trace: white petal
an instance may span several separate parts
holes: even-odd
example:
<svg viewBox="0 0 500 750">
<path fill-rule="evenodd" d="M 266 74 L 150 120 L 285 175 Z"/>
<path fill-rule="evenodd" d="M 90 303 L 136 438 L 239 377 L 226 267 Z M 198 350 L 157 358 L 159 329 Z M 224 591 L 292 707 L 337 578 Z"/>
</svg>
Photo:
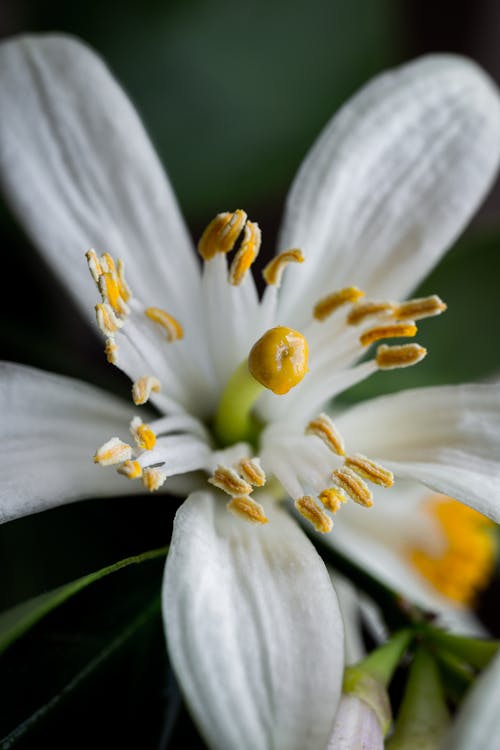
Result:
<svg viewBox="0 0 500 750">
<path fill-rule="evenodd" d="M 353 664 L 360 660 L 365 656 L 366 652 L 364 645 L 361 624 L 360 596 L 357 590 L 348 579 L 344 577 L 332 568 L 329 568 L 329 573 L 336 592 L 341 613 L 344 624 L 345 659 L 346 664 Z"/>
<path fill-rule="evenodd" d="M 0 44 L 0 179 L 8 200 L 27 232 L 60 277 L 69 287 L 88 316 L 93 318 L 96 290 L 86 268 L 84 254 L 92 245 L 99 252 L 107 251 L 125 260 L 127 277 L 133 291 L 148 305 L 164 307 L 186 325 L 197 307 L 199 275 L 191 245 L 171 189 L 134 109 L 101 60 L 87 47 L 73 38 L 61 35 L 22 36 Z"/>
<path fill-rule="evenodd" d="M 350 695 L 342 695 L 332 735 L 328 744 L 327 750 L 383 750 L 384 744 L 382 729 L 376 715 L 368 705 L 358 697 Z"/>
<path fill-rule="evenodd" d="M 399 477 L 415 479 L 432 488 L 467 504 L 496 521 L 500 521 L 500 458 L 498 447 L 500 436 L 500 387 L 496 385 L 466 385 L 415 389 L 365 402 L 338 417 L 336 423 L 351 451 L 358 451 L 381 461 Z"/>
<path fill-rule="evenodd" d="M 92 463 L 95 449 L 113 435 L 127 436 L 130 410 L 126 404 L 100 390 L 75 380 L 8 363 L 0 363 L 0 411 L 2 415 L 4 436 L 0 456 L 1 489 L 0 494 L 0 521 L 5 521 L 77 499 L 144 491 L 140 482 L 127 481 L 117 475 L 113 469 L 105 469 Z"/>
<path fill-rule="evenodd" d="M 178 511 L 166 568 L 164 607 L 167 637 L 171 658 L 190 707 L 209 746 L 217 750 L 270 750 L 275 748 L 325 750 L 339 697 L 343 663 L 342 624 L 334 591 L 323 563 L 298 526 L 282 511 L 264 506 L 271 520 L 267 526 L 257 528 L 228 514 L 222 499 L 205 492 L 192 495 Z"/>
<path fill-rule="evenodd" d="M 461 708 L 443 745 L 443 750 L 497 750 L 500 731 L 500 654 L 498 654 L 489 666 L 478 679 L 468 694 Z"/>
<path fill-rule="evenodd" d="M 280 310 L 281 320 L 300 328 L 311 315 L 312 304 L 324 294 L 346 285 L 357 284 L 372 296 L 404 296 L 433 266 L 469 220 L 495 176 L 500 153 L 500 103 L 497 92 L 489 79 L 474 63 L 452 55 L 432 55 L 421 59 L 378 77 L 364 88 L 328 124 L 302 165 L 290 192 L 279 247 L 301 247 L 307 260 L 298 273 L 284 277 Z"/>
</svg>

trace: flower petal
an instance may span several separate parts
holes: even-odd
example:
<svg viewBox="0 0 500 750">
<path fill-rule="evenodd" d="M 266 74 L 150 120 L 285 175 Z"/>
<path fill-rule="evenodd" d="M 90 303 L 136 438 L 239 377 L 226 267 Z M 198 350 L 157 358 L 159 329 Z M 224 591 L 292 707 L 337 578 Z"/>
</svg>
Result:
<svg viewBox="0 0 500 750">
<path fill-rule="evenodd" d="M 164 610 L 170 655 L 188 702 L 209 746 L 218 750 L 286 748 L 290 750 L 325 750 L 340 693 L 343 664 L 342 623 L 334 591 L 323 563 L 300 529 L 284 511 L 266 507 L 270 520 L 268 526 L 256 528 L 227 513 L 222 499 L 207 492 L 200 492 L 191 496 L 178 512 L 167 563 L 164 591 Z"/>
<path fill-rule="evenodd" d="M 356 696 L 343 694 L 341 699 L 335 722 L 334 729 L 328 745 L 327 750 L 383 750 L 384 746 L 383 733 L 378 720 L 374 712 L 366 703 Z"/>
<path fill-rule="evenodd" d="M 467 223 L 493 180 L 500 155 L 500 99 L 490 80 L 474 63 L 453 55 L 431 55 L 379 76 L 361 90 L 328 124 L 304 162 L 294 182 L 288 200 L 279 248 L 301 247 L 307 259 L 299 274 L 284 277 L 279 317 L 289 325 L 300 326 L 310 318 L 313 304 L 324 294 L 354 283 L 374 297 L 403 296 L 425 276 Z"/>
<path fill-rule="evenodd" d="M 60 278 L 67 284 L 88 316 L 93 316 L 97 293 L 85 267 L 84 253 L 92 246 L 99 252 L 107 251 L 125 261 L 128 280 L 134 293 L 147 305 L 164 305 L 167 299 L 170 313 L 186 324 L 199 296 L 199 275 L 191 245 L 172 191 L 134 109 L 101 60 L 87 47 L 75 39 L 61 35 L 21 36 L 0 44 L 0 105 L 2 112 L 0 127 L 0 180 L 8 201 L 34 243 L 42 252 Z"/>
<path fill-rule="evenodd" d="M 500 436 L 500 387 L 496 385 L 466 385 L 415 389 L 365 402 L 337 417 L 336 423 L 350 448 L 380 460 L 399 477 L 417 480 L 437 491 L 461 501 L 496 521 L 500 521 L 500 459 L 498 451 Z"/>
<path fill-rule="evenodd" d="M 112 435 L 127 436 L 131 413 L 127 404 L 96 388 L 72 379 L 9 363 L 0 363 L 0 410 L 3 420 L 4 438 L 0 455 L 0 472 L 2 479 L 0 494 L 0 522 L 41 511 L 59 504 L 85 498 L 145 492 L 141 482 L 128 481 L 118 476 L 115 471 L 96 466 L 92 459 L 96 448 Z M 167 483 L 171 491 L 193 487 L 193 482 L 186 484 L 186 477 L 183 485 Z"/>
</svg>

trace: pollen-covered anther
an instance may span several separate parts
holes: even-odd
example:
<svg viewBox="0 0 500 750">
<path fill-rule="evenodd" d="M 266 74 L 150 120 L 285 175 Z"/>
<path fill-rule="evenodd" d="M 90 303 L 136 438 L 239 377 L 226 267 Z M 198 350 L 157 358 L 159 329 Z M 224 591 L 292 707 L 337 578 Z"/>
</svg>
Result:
<svg viewBox="0 0 500 750">
<path fill-rule="evenodd" d="M 333 528 L 333 521 L 315 501 L 313 497 L 306 495 L 295 500 L 295 506 L 299 513 L 311 523 L 318 532 L 323 533 L 328 533 Z"/>
<path fill-rule="evenodd" d="M 350 468 L 344 466 L 334 471 L 332 477 L 339 487 L 355 502 L 367 508 L 373 506 L 373 497 L 371 492 L 365 481 L 361 478 Z"/>
<path fill-rule="evenodd" d="M 247 272 L 256 258 L 259 252 L 261 244 L 261 231 L 257 223 L 247 221 L 242 242 L 231 263 L 228 275 L 228 280 L 231 285 L 238 286 L 243 280 Z"/>
<path fill-rule="evenodd" d="M 129 309 L 121 294 L 116 271 L 112 272 L 103 272 L 100 276 L 98 282 L 99 290 L 102 296 L 103 302 L 108 303 L 112 308 L 116 315 L 123 317 L 127 316 L 129 313 Z"/>
<path fill-rule="evenodd" d="M 140 464 L 137 460 L 126 460 L 122 465 L 117 468 L 117 472 L 131 480 L 139 478 L 142 476 L 142 468 Z"/>
<path fill-rule="evenodd" d="M 160 382 L 155 376 L 143 376 L 133 383 L 132 390 L 132 398 L 135 405 L 144 405 L 149 399 L 152 392 L 156 393 L 160 392 L 161 386 Z"/>
<path fill-rule="evenodd" d="M 359 299 L 364 296 L 364 292 L 357 287 L 353 286 L 340 289 L 323 298 L 316 303 L 313 309 L 313 315 L 316 320 L 322 321 L 327 318 L 343 305 L 356 302 Z"/>
<path fill-rule="evenodd" d="M 253 378 L 277 395 L 284 395 L 301 381 L 308 371 L 308 344 L 304 336 L 299 332 L 283 326 L 278 326 L 267 331 L 253 346 L 248 357 L 248 368 Z"/>
<path fill-rule="evenodd" d="M 289 263 L 303 263 L 304 259 L 303 252 L 299 249 L 292 249 L 282 252 L 270 261 L 262 271 L 264 279 L 268 285 L 281 286 L 282 279 L 285 269 Z"/>
<path fill-rule="evenodd" d="M 318 499 L 322 502 L 326 509 L 332 513 L 337 513 L 341 506 L 347 502 L 347 499 L 343 490 L 337 487 L 332 487 L 324 489 L 318 496 Z"/>
<path fill-rule="evenodd" d="M 412 299 L 397 305 L 394 311 L 394 317 L 397 319 L 407 319 L 418 320 L 438 315 L 442 313 L 447 309 L 447 305 L 436 295 L 432 295 L 428 297 Z"/>
<path fill-rule="evenodd" d="M 113 338 L 107 338 L 104 351 L 107 361 L 112 364 L 116 365 L 118 357 L 118 347 Z"/>
<path fill-rule="evenodd" d="M 204 231 L 198 243 L 198 251 L 204 260 L 208 261 L 215 257 L 216 254 L 221 253 L 226 254 L 233 249 L 244 226 L 247 220 L 247 215 L 243 210 L 239 209 L 234 212 L 224 212 L 217 215 L 209 224 Z"/>
<path fill-rule="evenodd" d="M 240 461 L 238 465 L 238 471 L 245 481 L 254 486 L 261 487 L 266 483 L 266 476 L 264 471 L 261 466 L 258 458 L 254 457 L 255 458 L 245 458 Z"/>
<path fill-rule="evenodd" d="M 183 329 L 180 323 L 171 315 L 162 309 L 155 307 L 148 307 L 145 311 L 145 315 L 153 322 L 161 326 L 165 330 L 167 341 L 171 342 L 183 338 Z"/>
<path fill-rule="evenodd" d="M 361 454 L 353 454 L 355 455 L 346 457 L 345 462 L 345 466 L 352 470 L 357 474 L 375 484 L 385 487 L 391 487 L 394 482 L 394 477 L 393 473 L 376 462 Z"/>
<path fill-rule="evenodd" d="M 112 336 L 123 326 L 123 321 L 116 316 L 111 306 L 105 303 L 97 303 L 95 308 L 97 324 L 102 333 L 107 337 Z"/>
<path fill-rule="evenodd" d="M 157 468 L 150 467 L 152 468 L 144 468 L 142 475 L 142 480 L 145 487 L 149 492 L 153 492 L 159 489 L 165 482 L 167 478 L 167 474 Z"/>
<path fill-rule="evenodd" d="M 130 432 L 138 448 L 145 450 L 152 450 L 156 443 L 156 435 L 149 425 L 143 423 L 139 417 L 134 417 L 130 424 Z"/>
<path fill-rule="evenodd" d="M 309 423 L 305 431 L 307 435 L 314 435 L 321 439 L 326 446 L 335 454 L 341 456 L 345 455 L 345 448 L 342 436 L 335 426 L 331 419 L 326 414 L 322 413 Z"/>
<path fill-rule="evenodd" d="M 124 262 L 122 259 L 118 259 L 117 264 L 117 275 L 119 290 L 122 298 L 126 303 L 130 298 L 132 293 L 130 288 L 125 279 Z"/>
<path fill-rule="evenodd" d="M 98 463 L 102 466 L 108 466 L 117 464 L 131 459 L 132 454 L 132 450 L 131 446 L 123 442 L 117 437 L 112 437 L 95 452 L 94 459 L 94 463 Z"/>
<path fill-rule="evenodd" d="M 384 370 L 403 368 L 412 366 L 424 359 L 427 353 L 427 349 L 415 343 L 391 346 L 383 344 L 377 348 L 375 361 L 379 369 Z"/>
<path fill-rule="evenodd" d="M 208 481 L 209 483 L 234 497 L 243 496 L 248 496 L 252 491 L 252 485 L 244 479 L 233 469 L 219 464 Z"/>
<path fill-rule="evenodd" d="M 102 275 L 103 271 L 101 264 L 95 250 L 91 248 L 85 254 L 87 261 L 90 273 L 96 284 L 98 284 L 100 276 Z"/>
<path fill-rule="evenodd" d="M 375 316 L 387 316 L 393 314 L 395 307 L 394 303 L 389 301 L 363 301 L 353 305 L 347 316 L 347 323 L 350 325 L 357 325 L 361 323 L 367 318 Z"/>
<path fill-rule="evenodd" d="M 418 329 L 412 320 L 398 323 L 386 324 L 373 327 L 366 330 L 360 335 L 359 340 L 362 346 L 366 347 L 379 340 L 387 338 L 404 337 L 412 337 L 416 335 Z"/>
<path fill-rule="evenodd" d="M 231 499 L 226 506 L 229 511 L 246 521 L 256 524 L 264 524 L 268 522 L 263 506 L 248 496 L 236 496 Z"/>
</svg>

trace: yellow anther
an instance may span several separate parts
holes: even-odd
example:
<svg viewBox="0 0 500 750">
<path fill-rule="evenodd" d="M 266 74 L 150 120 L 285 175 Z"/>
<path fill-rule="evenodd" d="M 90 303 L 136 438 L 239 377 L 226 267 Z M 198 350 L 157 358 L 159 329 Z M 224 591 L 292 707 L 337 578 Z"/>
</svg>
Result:
<svg viewBox="0 0 500 750">
<path fill-rule="evenodd" d="M 152 450 L 156 443 L 156 435 L 153 430 L 138 417 L 134 417 L 130 424 L 130 432 L 133 437 L 137 447 L 143 450 Z"/>
<path fill-rule="evenodd" d="M 114 465 L 129 460 L 132 454 L 132 450 L 131 446 L 123 442 L 117 437 L 113 437 L 109 440 L 97 450 L 94 456 L 94 462 L 104 466 Z"/>
<path fill-rule="evenodd" d="M 226 254 L 233 249 L 240 234 L 247 220 L 247 215 L 243 210 L 239 209 L 234 212 L 226 212 L 218 214 L 210 223 L 206 228 L 201 237 L 198 244 L 198 252 L 205 261 L 209 261 L 218 253 Z"/>
<path fill-rule="evenodd" d="M 333 522 L 323 510 L 315 501 L 313 497 L 307 495 L 295 500 L 295 506 L 299 513 L 311 523 L 318 532 L 323 533 L 328 533 L 333 528 Z"/>
<path fill-rule="evenodd" d="M 273 285 L 280 287 L 284 271 L 287 265 L 292 262 L 299 263 L 304 262 L 304 257 L 302 251 L 299 249 L 292 249 L 280 253 L 280 254 L 271 260 L 265 267 L 263 271 L 263 275 L 264 279 L 268 285 Z"/>
<path fill-rule="evenodd" d="M 438 315 L 447 310 L 447 306 L 436 294 L 428 297 L 409 300 L 396 306 L 394 313 L 395 319 L 410 319 L 417 320 Z"/>
<path fill-rule="evenodd" d="M 327 510 L 335 514 L 339 510 L 341 506 L 347 502 L 347 499 L 343 491 L 337 487 L 332 487 L 324 490 L 320 493 L 318 497 Z"/>
<path fill-rule="evenodd" d="M 413 366 L 425 358 L 427 351 L 425 348 L 415 343 L 402 345 L 390 346 L 384 344 L 379 346 L 376 353 L 376 363 L 379 369 L 386 370 L 402 368 Z"/>
<path fill-rule="evenodd" d="M 375 484 L 386 487 L 391 487 L 394 482 L 394 478 L 393 473 L 374 461 L 361 454 L 355 454 L 345 459 L 345 466 L 351 469 L 357 474 Z"/>
<path fill-rule="evenodd" d="M 216 487 L 217 487 L 233 497 L 249 495 L 252 491 L 252 486 L 240 476 L 238 474 L 234 469 L 220 465 L 219 464 L 208 481 L 209 483 Z"/>
<path fill-rule="evenodd" d="M 121 296 L 126 303 L 131 297 L 131 291 L 125 279 L 124 270 L 124 263 L 122 259 L 118 259 L 117 266 L 117 274 L 118 284 Z"/>
<path fill-rule="evenodd" d="M 112 364 L 117 365 L 118 346 L 112 338 L 107 338 L 104 352 L 106 356 L 107 361 Z"/>
<path fill-rule="evenodd" d="M 144 468 L 142 475 L 142 480 L 145 487 L 148 491 L 153 492 L 159 489 L 163 485 L 167 478 L 167 474 L 163 472 L 156 468 Z"/>
<path fill-rule="evenodd" d="M 116 268 L 114 260 L 111 255 L 107 251 L 101 255 L 100 263 L 101 263 L 102 272 L 109 273 L 114 276 L 116 276 Z"/>
<path fill-rule="evenodd" d="M 246 521 L 257 524 L 264 524 L 268 522 L 263 506 L 248 496 L 238 496 L 231 499 L 226 506 L 229 511 Z"/>
<path fill-rule="evenodd" d="M 98 284 L 99 279 L 103 271 L 103 270 L 97 255 L 93 249 L 89 249 L 86 254 L 85 253 L 90 272 L 96 284 Z"/>
<path fill-rule="evenodd" d="M 285 394 L 302 380 L 308 369 L 308 345 L 306 339 L 301 333 L 289 328 L 279 326 L 269 330 L 255 343 L 250 352 L 248 360 L 248 365 L 250 373 L 258 382 L 278 395 Z"/>
<path fill-rule="evenodd" d="M 157 393 L 160 391 L 161 385 L 159 380 L 153 376 L 142 376 L 136 381 L 134 383 L 132 387 L 132 396 L 133 400 L 136 405 L 144 405 L 149 399 L 152 392 Z"/>
<path fill-rule="evenodd" d="M 142 476 L 142 468 L 137 460 L 126 460 L 122 465 L 117 468 L 117 472 L 131 480 L 139 478 Z"/>
<path fill-rule="evenodd" d="M 367 484 L 353 471 L 347 467 L 343 467 L 333 472 L 332 477 L 340 487 L 353 500 L 364 507 L 371 507 L 373 504 L 373 496 Z"/>
<path fill-rule="evenodd" d="M 367 318 L 373 316 L 377 316 L 387 314 L 392 314 L 394 310 L 394 303 L 387 301 L 367 301 L 354 304 L 347 317 L 347 323 L 350 325 L 357 325 L 362 322 Z"/>
<path fill-rule="evenodd" d="M 145 310 L 145 315 L 153 322 L 161 326 L 165 330 L 167 341 L 171 342 L 183 338 L 183 329 L 179 322 L 172 316 L 160 308 L 154 307 L 150 307 Z"/>
<path fill-rule="evenodd" d="M 264 485 L 266 481 L 266 477 L 265 473 L 260 465 L 258 458 L 245 458 L 240 461 L 238 465 L 238 470 L 241 476 L 250 484 L 254 486 L 260 487 Z"/>
<path fill-rule="evenodd" d="M 417 332 L 417 326 L 411 321 L 377 326 L 366 330 L 361 334 L 359 339 L 362 346 L 368 346 L 373 343 L 384 338 L 405 337 L 413 337 Z"/>
<path fill-rule="evenodd" d="M 247 221 L 242 242 L 231 263 L 228 275 L 228 279 L 230 284 L 237 286 L 241 283 L 258 254 L 261 246 L 261 231 L 257 223 Z"/>
<path fill-rule="evenodd" d="M 129 311 L 128 307 L 121 296 L 119 286 L 117 282 L 117 278 L 115 274 L 108 272 L 103 272 L 99 278 L 98 285 L 104 302 L 107 302 L 118 316 L 124 316 L 128 315 Z"/>
<path fill-rule="evenodd" d="M 358 288 L 354 287 L 346 287 L 336 291 L 318 301 L 314 307 L 313 311 L 313 315 L 316 320 L 322 321 L 327 318 L 340 307 L 346 304 L 355 302 L 359 299 L 364 296 L 364 292 Z"/>
<path fill-rule="evenodd" d="M 100 303 L 95 306 L 97 324 L 102 333 L 107 337 L 112 336 L 122 327 L 123 321 L 118 318 L 108 304 L 104 303 Z"/>
<path fill-rule="evenodd" d="M 487 586 L 494 570 L 497 548 L 494 523 L 476 511 L 446 496 L 438 495 L 427 500 L 425 509 L 435 523 L 441 534 L 442 548 L 433 554 L 423 546 L 410 548 L 407 553 L 412 563 L 419 572 L 439 592 L 450 599 L 464 605 L 473 605 L 478 593 Z"/>
<path fill-rule="evenodd" d="M 337 455 L 341 456 L 345 455 L 345 448 L 343 438 L 331 420 L 326 414 L 322 413 L 308 424 L 306 431 L 306 435 L 314 435 L 321 439 L 330 450 Z"/>
</svg>

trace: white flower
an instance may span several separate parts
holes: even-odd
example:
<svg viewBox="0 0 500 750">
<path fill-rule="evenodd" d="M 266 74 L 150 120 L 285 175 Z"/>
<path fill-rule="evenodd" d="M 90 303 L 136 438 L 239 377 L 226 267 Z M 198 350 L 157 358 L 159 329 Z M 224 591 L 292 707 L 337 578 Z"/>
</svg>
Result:
<svg viewBox="0 0 500 750">
<path fill-rule="evenodd" d="M 329 539 L 386 576 L 370 531 L 379 503 L 366 481 L 388 487 L 394 474 L 465 501 L 496 520 L 500 517 L 500 468 L 496 445 L 500 431 L 500 405 L 497 386 L 423 389 L 377 400 L 335 416 L 335 423 L 321 411 L 331 398 L 376 370 L 416 363 L 425 353 L 417 344 L 379 348 L 374 358 L 355 365 L 371 341 L 397 334 L 414 335 L 416 319 L 441 312 L 444 306 L 436 297 L 405 304 L 399 302 L 433 266 L 472 215 L 495 175 L 500 153 L 500 103 L 491 83 L 472 63 L 452 56 L 430 56 L 380 77 L 363 89 L 328 125 L 301 168 L 289 196 L 280 241 L 281 259 L 266 269 L 268 287 L 260 303 L 248 268 L 261 245 L 259 228 L 241 211 L 217 216 L 199 245 L 206 262 L 202 275 L 169 186 L 133 109 L 100 61 L 80 43 L 62 36 L 23 37 L 0 46 L 0 173 L 6 196 L 25 228 L 88 317 L 94 314 L 106 338 L 106 355 L 132 378 L 135 409 L 89 386 L 8 364 L 2 366 L 1 406 L 10 439 L 2 452 L 0 510 L 4 520 L 84 497 L 161 489 L 190 495 L 177 514 L 165 578 L 164 605 L 169 650 L 185 695 L 211 748 L 326 748 L 340 692 L 343 647 L 340 614 L 326 569 L 299 526 L 258 487 L 267 479 L 274 495 L 277 483 L 321 532 L 331 528 L 331 517 L 314 495 L 338 515 L 339 522 Z M 295 385 L 288 395 L 260 394 L 244 363 L 257 340 L 277 325 L 287 329 L 269 333 L 250 358 L 252 373 L 278 391 Z M 232 495 L 229 506 L 238 515 L 265 525 L 257 528 L 226 512 L 223 496 L 208 481 Z M 222 244 L 231 249 L 241 232 L 244 236 L 228 271 Z M 397 506 L 407 499 L 386 488 L 384 501 Z M 370 525 L 350 518 L 355 499 Z M 86 257 L 98 291 L 82 268 L 82 252 L 92 246 Z M 413 509 L 406 505 L 402 523 L 412 527 Z M 303 259 L 305 263 L 286 270 L 278 290 L 285 263 Z M 163 416 L 157 418 L 143 404 L 149 399 Z M 377 306 L 357 303 L 363 291 Z"/>
</svg>

